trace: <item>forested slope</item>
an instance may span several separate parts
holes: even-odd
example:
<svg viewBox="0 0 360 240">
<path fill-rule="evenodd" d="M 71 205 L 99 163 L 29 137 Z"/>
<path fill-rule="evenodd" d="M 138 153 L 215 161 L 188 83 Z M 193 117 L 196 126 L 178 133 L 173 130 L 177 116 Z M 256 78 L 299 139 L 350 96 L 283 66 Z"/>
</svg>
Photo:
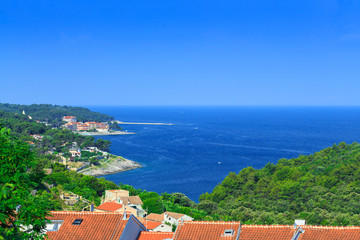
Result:
<svg viewBox="0 0 360 240">
<path fill-rule="evenodd" d="M 280 159 L 276 165 L 269 163 L 264 168 L 257 170 L 251 167 L 241 170 L 239 174 L 231 173 L 210 193 L 201 194 L 198 208 L 223 219 L 234 220 L 239 220 L 244 223 L 267 224 L 288 224 L 299 218 L 307 220 L 307 224 L 328 225 L 360 225 L 360 146 L 357 142 L 350 145 L 341 143 L 308 156 L 301 156 L 291 159 Z"/>
<path fill-rule="evenodd" d="M 26 115 L 30 115 L 34 120 L 45 122 L 55 125 L 60 123 L 63 116 L 67 115 L 76 116 L 79 121 L 91 121 L 102 122 L 107 121 L 114 120 L 114 117 L 105 114 L 94 112 L 86 108 L 80 107 L 63 106 L 47 104 L 40 104 L 24 105 L 4 103 L 0 103 L 0 111 L 16 113 L 21 114 L 24 110 Z"/>
</svg>

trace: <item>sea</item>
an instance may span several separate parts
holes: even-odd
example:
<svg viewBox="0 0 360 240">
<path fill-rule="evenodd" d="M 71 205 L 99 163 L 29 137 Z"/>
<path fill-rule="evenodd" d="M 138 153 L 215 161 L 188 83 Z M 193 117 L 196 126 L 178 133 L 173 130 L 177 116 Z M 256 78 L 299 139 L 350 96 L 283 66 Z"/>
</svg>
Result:
<svg viewBox="0 0 360 240">
<path fill-rule="evenodd" d="M 275 163 L 282 158 L 295 158 L 301 155 L 308 155 L 341 142 L 349 144 L 360 140 L 360 107 L 230 107 L 178 106 L 174 107 L 162 106 L 151 107 L 147 106 L 86 106 L 91 110 L 113 116 L 118 120 L 126 122 L 141 122 L 170 123 L 175 125 L 121 125 L 125 131 L 137 133 L 132 135 L 101 136 L 101 138 L 112 141 L 111 152 L 142 164 L 143 168 L 102 176 L 106 179 L 117 183 L 128 184 L 138 188 L 156 192 L 160 194 L 164 192 L 171 193 L 182 192 L 197 203 L 201 194 L 212 191 L 230 172 L 238 173 L 243 169 L 250 166 L 256 169 L 263 168 L 268 162 Z"/>
</svg>

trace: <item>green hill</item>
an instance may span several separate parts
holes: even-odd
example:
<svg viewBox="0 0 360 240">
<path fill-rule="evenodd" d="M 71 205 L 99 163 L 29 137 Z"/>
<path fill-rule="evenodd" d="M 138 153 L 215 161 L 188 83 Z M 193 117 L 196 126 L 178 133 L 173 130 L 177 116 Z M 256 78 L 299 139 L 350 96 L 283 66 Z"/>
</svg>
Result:
<svg viewBox="0 0 360 240">
<path fill-rule="evenodd" d="M 306 219 L 308 224 L 327 225 L 360 225 L 360 146 L 357 142 L 347 146 L 344 142 L 334 145 L 321 151 L 308 156 L 301 156 L 291 159 L 280 159 L 276 165 L 269 163 L 264 168 L 257 170 L 251 167 L 241 170 L 239 174 L 231 173 L 210 193 L 206 193 L 200 196 L 199 209 L 204 210 L 209 214 L 223 219 L 234 220 L 239 220 L 244 223 L 261 224 L 288 224 L 297 219 Z"/>
<path fill-rule="evenodd" d="M 24 105 L 4 103 L 0 103 L 0 111 L 16 113 L 21 114 L 24 110 L 26 115 L 29 115 L 35 120 L 43 122 L 47 122 L 51 124 L 56 125 L 60 123 L 63 116 L 68 115 L 77 117 L 78 121 L 90 121 L 103 122 L 107 121 L 114 120 L 114 117 L 105 114 L 94 112 L 86 108 L 80 107 L 61 106 L 57 105 L 45 104 L 40 104 Z"/>
</svg>

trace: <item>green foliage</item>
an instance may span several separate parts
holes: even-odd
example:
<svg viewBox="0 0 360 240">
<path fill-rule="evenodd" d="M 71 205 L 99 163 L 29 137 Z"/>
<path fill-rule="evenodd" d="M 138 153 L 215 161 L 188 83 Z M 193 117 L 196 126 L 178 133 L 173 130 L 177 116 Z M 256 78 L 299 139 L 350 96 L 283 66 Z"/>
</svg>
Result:
<svg viewBox="0 0 360 240">
<path fill-rule="evenodd" d="M 0 132 L 0 220 L 0 234 L 6 239 L 42 239 L 42 231 L 46 224 L 45 218 L 49 213 L 50 208 L 52 204 L 48 194 L 41 192 L 37 194 L 32 194 L 31 191 L 36 189 L 41 181 L 42 175 L 33 171 L 36 167 L 36 163 L 33 152 L 31 152 L 29 146 L 20 141 L 10 134 L 10 130 L 2 128 Z"/>
<path fill-rule="evenodd" d="M 114 122 L 110 122 L 109 125 L 109 129 L 119 131 L 123 130 L 121 126 L 115 121 Z"/>
<path fill-rule="evenodd" d="M 115 119 L 108 115 L 90 111 L 89 109 L 80 107 L 61 106 L 48 104 L 35 104 L 29 105 L 7 104 L 9 103 L 1 104 L 0 102 L 0 111 L 22 114 L 23 109 L 26 114 L 31 116 L 35 120 L 43 122 L 47 122 L 53 125 L 57 126 L 61 123 L 62 117 L 68 115 L 77 117 L 78 121 L 87 121 L 106 122 Z"/>
<path fill-rule="evenodd" d="M 276 165 L 269 163 L 264 168 L 257 170 L 251 167 L 241 170 L 239 174 L 231 173 L 210 193 L 206 193 L 200 196 L 200 202 L 197 207 L 215 218 L 218 216 L 222 219 L 233 220 L 239 220 L 245 223 L 258 224 L 289 224 L 298 218 L 306 219 L 309 224 L 326 225 L 359 225 L 360 203 L 360 146 L 357 142 L 350 145 L 341 143 L 308 156 L 302 156 L 292 159 L 280 159 Z"/>
<path fill-rule="evenodd" d="M 73 171 L 66 170 L 64 165 L 56 163 L 53 170 L 53 174 L 47 176 L 45 179 L 49 184 L 53 184 L 56 186 L 60 185 L 63 190 L 69 191 L 82 196 L 88 200 L 95 203 L 97 205 L 99 205 L 101 201 L 101 198 L 105 191 L 106 190 L 120 188 L 112 182 L 108 181 L 103 178 L 97 178 L 90 176 L 83 175 Z"/>
<path fill-rule="evenodd" d="M 142 199 L 143 203 L 143 209 L 148 209 L 146 210 L 150 213 L 156 213 L 160 214 L 164 212 L 164 206 L 161 198 L 159 194 L 154 192 L 150 192 L 144 191 L 138 196 Z"/>
</svg>

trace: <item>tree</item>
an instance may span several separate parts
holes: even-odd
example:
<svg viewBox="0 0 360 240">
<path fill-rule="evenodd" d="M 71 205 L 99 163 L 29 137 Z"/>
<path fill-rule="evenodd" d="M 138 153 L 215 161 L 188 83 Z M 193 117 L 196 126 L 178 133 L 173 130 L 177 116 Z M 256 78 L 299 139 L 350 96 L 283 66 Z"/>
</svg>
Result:
<svg viewBox="0 0 360 240">
<path fill-rule="evenodd" d="M 49 213 L 49 207 L 52 205 L 46 194 L 32 194 L 32 192 L 38 185 L 40 180 L 33 175 L 32 169 L 35 169 L 36 163 L 33 152 L 31 152 L 28 145 L 18 140 L 11 134 L 9 129 L 3 128 L 0 131 L 0 208 L 0 235 L 5 239 L 43 239 L 43 230 L 46 225 L 46 217 Z"/>
<path fill-rule="evenodd" d="M 101 139 L 100 137 L 96 142 L 95 145 L 97 148 L 103 151 L 109 152 L 109 150 L 111 143 L 110 141 Z"/>
</svg>

